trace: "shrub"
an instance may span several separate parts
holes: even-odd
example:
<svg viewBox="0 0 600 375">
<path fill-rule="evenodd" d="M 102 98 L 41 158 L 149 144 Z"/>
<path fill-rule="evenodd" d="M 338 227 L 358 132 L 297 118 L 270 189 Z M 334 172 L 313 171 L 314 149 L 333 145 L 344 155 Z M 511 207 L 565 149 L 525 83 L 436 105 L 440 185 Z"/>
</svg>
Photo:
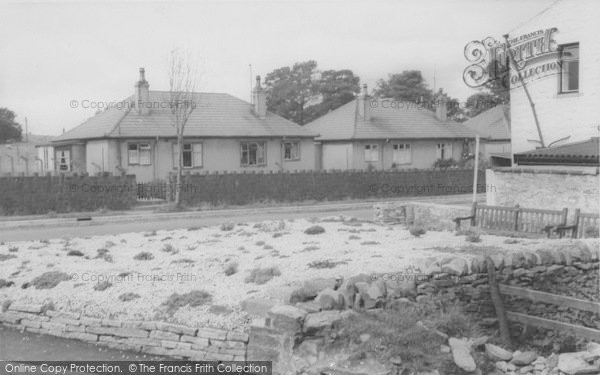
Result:
<svg viewBox="0 0 600 375">
<path fill-rule="evenodd" d="M 265 241 L 258 241 L 254 244 L 257 246 L 264 246 L 266 244 Z"/>
<path fill-rule="evenodd" d="M 305 247 L 302 251 L 301 249 L 301 252 L 308 252 L 318 250 L 321 248 L 313 245 Z"/>
<path fill-rule="evenodd" d="M 190 227 L 186 230 L 191 231 L 196 231 L 202 229 L 202 227 L 200 226 L 194 226 Z"/>
<path fill-rule="evenodd" d="M 379 245 L 380 243 L 381 242 L 373 241 L 365 241 L 360 244 L 364 246 L 367 245 Z"/>
<path fill-rule="evenodd" d="M 170 253 L 173 254 L 177 254 L 178 252 L 178 251 L 172 244 L 168 243 L 163 246 L 161 250 L 164 252 Z"/>
<path fill-rule="evenodd" d="M 111 241 L 107 241 L 104 246 L 106 248 L 110 248 L 116 246 L 116 244 L 115 243 Z"/>
<path fill-rule="evenodd" d="M 176 293 L 172 294 L 163 304 L 166 308 L 167 312 L 172 314 L 176 312 L 179 308 L 189 305 L 191 307 L 195 307 L 203 305 L 212 302 L 212 298 L 211 294 L 205 291 L 201 290 L 195 290 L 190 292 L 180 295 Z"/>
<path fill-rule="evenodd" d="M 97 283 L 94 287 L 93 289 L 96 291 L 103 291 L 107 289 L 112 286 L 112 285 L 113 284 L 108 281 L 102 281 L 104 282 Z"/>
<path fill-rule="evenodd" d="M 125 302 L 140 298 L 140 295 L 139 295 L 135 293 L 129 292 L 127 293 L 122 294 L 117 298 L 121 301 Z"/>
<path fill-rule="evenodd" d="M 195 263 L 195 261 L 191 259 L 187 258 L 183 258 L 181 259 L 174 260 L 170 263 L 173 264 L 191 264 Z"/>
<path fill-rule="evenodd" d="M 450 168 L 455 167 L 457 166 L 457 162 L 453 159 L 438 159 L 433 163 L 433 168 L 446 169 Z"/>
<path fill-rule="evenodd" d="M 76 256 L 80 257 L 84 255 L 80 250 L 69 250 L 67 254 L 67 256 Z"/>
<path fill-rule="evenodd" d="M 33 279 L 30 285 L 33 286 L 37 289 L 51 289 L 57 286 L 60 282 L 70 280 L 70 276 L 65 273 L 57 271 L 50 271 L 52 272 L 47 272 Z"/>
<path fill-rule="evenodd" d="M 317 225 L 307 228 L 304 232 L 305 234 L 312 235 L 321 234 L 325 232 L 325 229 L 322 227 Z"/>
<path fill-rule="evenodd" d="M 424 228 L 420 227 L 411 227 L 409 231 L 411 235 L 412 235 L 415 237 L 419 237 L 427 232 L 426 231 Z"/>
<path fill-rule="evenodd" d="M 136 260 L 150 260 L 154 259 L 154 256 L 149 252 L 141 252 L 136 255 L 135 255 L 133 259 Z"/>
<path fill-rule="evenodd" d="M 235 225 L 234 223 L 230 222 L 225 222 L 227 223 L 222 223 L 220 226 L 220 230 L 223 231 L 230 231 L 234 229 Z"/>
<path fill-rule="evenodd" d="M 362 238 L 356 235 L 350 235 L 349 238 L 349 240 L 359 240 Z"/>
<path fill-rule="evenodd" d="M 467 235 L 466 236 L 465 240 L 469 242 L 475 243 L 480 242 L 482 241 L 479 233 L 471 233 Z"/>
<path fill-rule="evenodd" d="M 589 238 L 599 238 L 600 236 L 600 229 L 596 226 L 589 226 L 584 229 L 584 237 Z"/>
<path fill-rule="evenodd" d="M 265 284 L 276 276 L 280 276 L 281 274 L 280 270 L 276 267 L 271 267 L 263 268 L 257 267 L 252 269 L 249 276 L 246 277 L 245 282 L 248 283 L 254 283 L 260 285 Z"/>
<path fill-rule="evenodd" d="M 14 247 L 9 247 L 8 251 L 11 252 L 18 252 L 19 248 L 16 246 L 12 246 Z"/>
<path fill-rule="evenodd" d="M 224 268 L 224 272 L 226 276 L 230 276 L 238 272 L 238 263 L 236 262 L 229 262 L 225 264 Z"/>
<path fill-rule="evenodd" d="M 156 230 L 153 230 L 153 231 L 145 233 L 144 236 L 145 237 L 152 237 L 157 235 L 157 234 Z"/>
</svg>

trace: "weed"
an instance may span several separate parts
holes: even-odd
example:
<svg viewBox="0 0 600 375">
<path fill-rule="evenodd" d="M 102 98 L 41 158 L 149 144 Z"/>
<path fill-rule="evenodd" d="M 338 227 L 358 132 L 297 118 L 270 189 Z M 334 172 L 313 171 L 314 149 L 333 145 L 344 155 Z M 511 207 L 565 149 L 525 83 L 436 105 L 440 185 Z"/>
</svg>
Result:
<svg viewBox="0 0 600 375">
<path fill-rule="evenodd" d="M 84 255 L 80 250 L 70 250 L 67 252 L 67 256 L 76 256 L 80 257 Z"/>
<path fill-rule="evenodd" d="M 273 246 L 269 245 L 264 245 L 263 248 L 265 250 L 272 250 L 273 248 Z"/>
<path fill-rule="evenodd" d="M 356 235 L 351 235 L 350 237 L 349 235 L 349 240 L 359 240 L 362 238 Z"/>
<path fill-rule="evenodd" d="M 225 264 L 224 268 L 224 272 L 226 276 L 230 276 L 238 272 L 238 263 L 236 262 L 229 262 Z"/>
<path fill-rule="evenodd" d="M 17 258 L 17 256 L 13 254 L 0 254 L 0 261 L 5 261 L 10 259 Z"/>
<path fill-rule="evenodd" d="M 254 244 L 257 246 L 264 246 L 266 244 L 265 241 L 258 241 Z"/>
<path fill-rule="evenodd" d="M 145 237 L 152 237 L 157 235 L 157 234 L 156 230 L 153 230 L 153 231 L 145 233 L 144 236 Z"/>
<path fill-rule="evenodd" d="M 195 263 L 195 261 L 191 259 L 187 258 L 181 258 L 183 259 L 174 260 L 170 263 L 173 264 L 191 264 Z"/>
<path fill-rule="evenodd" d="M 203 228 L 200 226 L 193 226 L 191 227 L 190 227 L 186 230 L 189 231 L 197 231 Z"/>
<path fill-rule="evenodd" d="M 380 243 L 381 242 L 373 241 L 365 241 L 360 244 L 364 246 L 369 245 L 379 245 Z"/>
<path fill-rule="evenodd" d="M 321 234 L 325 232 L 325 229 L 322 227 L 317 225 L 307 228 L 304 232 L 305 234 L 312 235 Z"/>
<path fill-rule="evenodd" d="M 411 227 L 409 231 L 412 236 L 417 237 L 417 238 L 426 233 L 426 230 L 422 227 Z"/>
<path fill-rule="evenodd" d="M 257 267 L 252 269 L 249 275 L 245 279 L 245 283 L 253 283 L 261 285 L 266 283 L 275 277 L 281 275 L 280 270 L 276 267 L 271 267 L 263 268 Z"/>
<path fill-rule="evenodd" d="M 220 230 L 223 231 L 230 231 L 234 229 L 235 225 L 234 223 L 230 222 L 225 222 L 227 223 L 222 223 L 220 226 Z"/>
<path fill-rule="evenodd" d="M 136 260 L 150 260 L 154 259 L 154 256 L 149 252 L 141 252 L 136 255 L 135 255 L 133 259 Z"/>
<path fill-rule="evenodd" d="M 70 280 L 70 276 L 65 273 L 57 271 L 50 271 L 43 274 L 35 278 L 31 282 L 28 286 L 33 286 L 37 289 L 51 289 L 57 286 L 60 282 Z"/>
<path fill-rule="evenodd" d="M 308 252 L 318 250 L 321 248 L 313 245 L 305 247 L 302 251 L 301 249 L 301 252 Z"/>
<path fill-rule="evenodd" d="M 600 229 L 596 226 L 589 226 L 584 229 L 584 237 L 587 238 L 599 238 L 600 236 Z"/>
<path fill-rule="evenodd" d="M 112 247 L 116 246 L 116 244 L 114 242 L 110 241 L 106 241 L 105 245 L 103 246 L 108 249 Z"/>
<path fill-rule="evenodd" d="M 175 313 L 179 308 L 189 305 L 191 307 L 195 307 L 203 305 L 212 302 L 212 298 L 211 294 L 205 291 L 201 290 L 195 290 L 181 295 L 176 293 L 172 294 L 162 305 L 166 307 L 167 312 L 171 314 Z"/>
<path fill-rule="evenodd" d="M 11 281 L 7 281 L 3 279 L 0 279 L 0 289 L 3 288 L 11 287 L 15 283 Z"/>
<path fill-rule="evenodd" d="M 113 284 L 108 281 L 105 281 L 98 283 L 92 288 L 96 291 L 103 291 L 107 289 L 112 286 L 112 285 Z"/>
<path fill-rule="evenodd" d="M 2 302 L 1 309 L 0 311 L 3 313 L 7 311 L 12 303 L 12 301 L 7 299 Z"/>
<path fill-rule="evenodd" d="M 173 254 L 177 254 L 179 252 L 172 244 L 168 243 L 163 246 L 161 250 L 164 252 Z"/>
<path fill-rule="evenodd" d="M 348 262 L 342 261 L 337 261 L 337 262 L 329 260 L 320 260 L 318 261 L 314 261 L 308 264 L 309 269 L 310 268 L 321 269 L 329 269 L 334 268 L 338 265 L 341 264 L 345 264 Z"/>
<path fill-rule="evenodd" d="M 19 248 L 16 246 L 12 246 L 14 247 L 9 247 L 8 250 L 10 252 L 18 252 Z"/>
<path fill-rule="evenodd" d="M 130 292 L 122 294 L 118 297 L 120 299 L 118 300 L 125 302 L 140 298 L 140 295 L 139 295 L 135 293 Z"/>
</svg>

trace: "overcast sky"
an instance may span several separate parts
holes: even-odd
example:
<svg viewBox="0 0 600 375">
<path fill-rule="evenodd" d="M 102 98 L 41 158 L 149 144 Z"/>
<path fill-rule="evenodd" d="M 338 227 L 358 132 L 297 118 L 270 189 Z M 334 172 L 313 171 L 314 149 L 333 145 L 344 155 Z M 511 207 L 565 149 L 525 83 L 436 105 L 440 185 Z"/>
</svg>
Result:
<svg viewBox="0 0 600 375">
<path fill-rule="evenodd" d="M 95 113 L 94 109 L 81 108 L 82 101 L 105 102 L 121 100 L 132 94 L 139 68 L 144 66 L 151 90 L 168 90 L 167 65 L 169 51 L 174 47 L 187 49 L 196 60 L 202 75 L 199 91 L 228 93 L 249 101 L 251 63 L 253 74 L 264 75 L 276 68 L 311 59 L 316 60 L 320 69 L 350 69 L 372 88 L 377 80 L 408 69 L 420 69 L 432 88 L 434 67 L 437 87 L 462 100 L 474 92 L 462 82 L 462 72 L 467 65 L 462 49 L 470 41 L 491 36 L 499 38 L 552 4 L 556 0 L 479 0 L 343 1 L 234 1 L 193 3 L 189 2 L 96 2 L 92 3 L 58 2 L 12 3 L 0 5 L 0 105 L 16 112 L 21 124 L 27 116 L 30 131 L 35 134 L 56 135 L 77 125 Z M 79 103 L 78 108 L 70 108 L 73 100 Z"/>
</svg>

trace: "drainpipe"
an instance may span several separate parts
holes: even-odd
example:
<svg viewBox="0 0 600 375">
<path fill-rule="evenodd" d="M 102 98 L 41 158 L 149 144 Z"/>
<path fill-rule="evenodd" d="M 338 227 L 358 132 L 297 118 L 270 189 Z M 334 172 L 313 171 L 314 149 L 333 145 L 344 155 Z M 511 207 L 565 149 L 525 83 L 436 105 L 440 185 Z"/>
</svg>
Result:
<svg viewBox="0 0 600 375">
<path fill-rule="evenodd" d="M 158 150 L 159 137 L 157 135 L 156 138 L 154 142 L 154 146 L 152 151 L 153 153 L 153 160 L 154 158 L 153 167 L 153 180 L 156 180 L 157 172 L 157 170 Z"/>
</svg>

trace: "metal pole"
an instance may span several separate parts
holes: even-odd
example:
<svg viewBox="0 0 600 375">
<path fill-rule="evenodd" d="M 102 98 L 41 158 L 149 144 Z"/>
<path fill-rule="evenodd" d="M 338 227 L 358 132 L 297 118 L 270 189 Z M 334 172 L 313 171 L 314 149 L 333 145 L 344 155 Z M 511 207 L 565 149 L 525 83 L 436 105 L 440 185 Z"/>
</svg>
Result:
<svg viewBox="0 0 600 375">
<path fill-rule="evenodd" d="M 478 134 L 476 135 L 475 146 L 475 156 L 474 167 L 473 188 L 473 194 L 472 201 L 475 202 L 477 201 L 477 186 L 478 174 L 479 152 L 479 146 L 480 138 Z"/>
</svg>

